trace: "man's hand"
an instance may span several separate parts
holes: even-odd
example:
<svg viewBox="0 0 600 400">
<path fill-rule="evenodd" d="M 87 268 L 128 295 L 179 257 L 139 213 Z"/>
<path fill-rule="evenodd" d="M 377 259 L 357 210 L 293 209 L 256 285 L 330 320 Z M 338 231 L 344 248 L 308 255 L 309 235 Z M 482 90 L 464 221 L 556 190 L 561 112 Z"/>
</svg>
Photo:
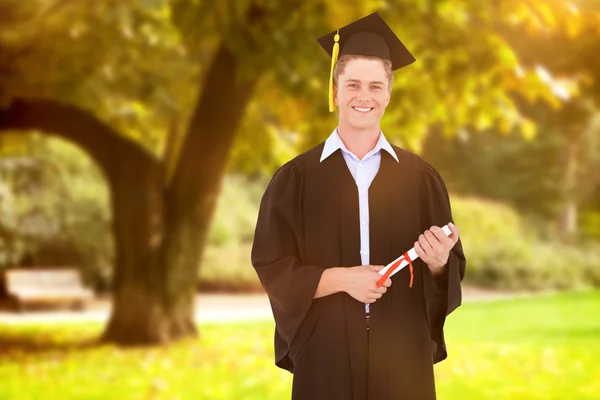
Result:
<svg viewBox="0 0 600 400">
<path fill-rule="evenodd" d="M 377 281 L 382 277 L 378 272 L 385 266 L 366 265 L 364 266 L 358 266 L 345 269 L 343 283 L 344 291 L 361 303 L 373 303 L 383 295 L 391 285 L 392 281 L 388 278 L 380 288 L 377 288 Z"/>
<path fill-rule="evenodd" d="M 422 234 L 414 246 L 417 254 L 428 266 L 433 276 L 441 275 L 444 272 L 444 268 L 448 261 L 450 251 L 459 239 L 459 230 L 453 223 L 447 224 L 452 232 L 448 237 L 439 226 L 433 226 Z"/>
</svg>

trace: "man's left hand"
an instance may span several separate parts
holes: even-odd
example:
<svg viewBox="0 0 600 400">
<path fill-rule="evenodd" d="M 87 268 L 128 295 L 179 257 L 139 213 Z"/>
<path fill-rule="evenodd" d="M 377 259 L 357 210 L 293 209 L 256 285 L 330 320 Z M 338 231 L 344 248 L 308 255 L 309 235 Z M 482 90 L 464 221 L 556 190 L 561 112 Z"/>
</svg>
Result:
<svg viewBox="0 0 600 400">
<path fill-rule="evenodd" d="M 458 240 L 459 236 L 459 229 L 453 224 L 449 222 L 448 226 L 452 232 L 448 237 L 440 227 L 434 226 L 419 236 L 419 240 L 414 245 L 417 254 L 428 266 L 433 276 L 442 274 L 448 261 L 450 251 L 454 246 Z"/>
</svg>

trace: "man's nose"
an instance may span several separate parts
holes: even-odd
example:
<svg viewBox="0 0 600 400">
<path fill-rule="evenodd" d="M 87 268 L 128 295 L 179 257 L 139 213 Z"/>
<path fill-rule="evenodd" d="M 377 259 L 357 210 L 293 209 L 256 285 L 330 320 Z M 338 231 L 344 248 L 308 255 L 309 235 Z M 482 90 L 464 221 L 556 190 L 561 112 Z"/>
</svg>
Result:
<svg viewBox="0 0 600 400">
<path fill-rule="evenodd" d="M 369 88 L 362 87 L 359 92 L 357 96 L 357 99 L 360 100 L 369 100 L 370 96 L 368 89 Z"/>
</svg>

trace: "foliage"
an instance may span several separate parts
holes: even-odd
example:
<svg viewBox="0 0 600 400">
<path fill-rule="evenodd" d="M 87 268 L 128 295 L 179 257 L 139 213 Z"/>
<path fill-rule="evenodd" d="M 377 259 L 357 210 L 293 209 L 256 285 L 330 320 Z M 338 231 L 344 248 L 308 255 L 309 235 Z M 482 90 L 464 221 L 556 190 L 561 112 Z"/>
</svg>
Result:
<svg viewBox="0 0 600 400">
<path fill-rule="evenodd" d="M 3 234 L 2 265 L 32 264 L 42 260 L 46 263 L 70 263 L 81 267 L 90 284 L 99 289 L 111 287 L 113 258 L 114 254 L 108 204 L 109 198 L 103 177 L 81 150 L 61 140 L 32 135 L 29 139 L 31 158 L 5 159 L 2 199 L 4 210 L 0 219 Z M 600 285 L 600 275 L 596 266 L 600 264 L 600 254 L 592 248 L 566 246 L 555 241 L 550 227 L 524 219 L 512 208 L 500 202 L 452 194 L 451 199 L 456 222 L 460 229 L 468 261 L 466 282 L 490 287 L 537 290 Z M 264 179 L 253 181 L 238 175 L 228 175 L 224 180 L 199 275 L 199 287 L 208 290 L 257 291 L 263 290 L 250 263 L 251 243 L 260 200 L 266 184 Z M 491 167 L 483 172 L 474 167 L 470 178 L 475 180 L 481 171 L 481 183 L 488 176 L 494 176 Z M 511 146 L 511 140 L 490 146 L 498 152 L 498 163 L 502 162 L 502 146 Z M 508 180 L 504 177 L 488 187 L 492 190 Z M 36 168 L 20 166 L 15 160 L 26 160 Z M 514 162 L 532 162 L 531 158 L 519 159 L 517 151 Z M 442 174 L 465 179 L 466 174 Z M 493 154 L 482 154 L 493 160 Z"/>
<path fill-rule="evenodd" d="M 3 211 L 0 215 L 0 266 L 27 266 L 41 264 L 70 264 L 81 268 L 89 284 L 98 289 L 107 289 L 111 286 L 114 258 L 108 188 L 102 175 L 93 162 L 82 150 L 63 140 L 34 134 L 26 137 L 27 156 L 5 157 L 0 165 L 3 176 L 0 193 L 0 205 Z M 224 180 L 214 220 L 210 232 L 205 257 L 206 269 L 200 272 L 200 287 L 230 289 L 256 287 L 256 278 L 240 271 L 249 267 L 249 243 L 253 237 L 259 202 L 266 183 L 262 181 L 251 182 L 242 176 L 229 175 Z"/>
<path fill-rule="evenodd" d="M 207 246 L 201 268 L 199 270 L 199 287 L 204 291 L 237 292 L 265 292 L 251 263 L 251 244 L 247 243 L 234 243 L 223 246 Z"/>
<path fill-rule="evenodd" d="M 558 161 L 564 144 L 562 138 L 549 132 L 544 132 L 532 141 L 527 141 L 516 134 L 501 137 L 491 131 L 477 135 L 461 136 L 445 141 L 440 132 L 432 134 L 426 139 L 423 156 L 445 177 L 446 184 L 450 190 L 467 195 L 495 199 L 499 202 L 505 202 L 522 212 L 533 214 L 549 220 L 557 215 L 560 196 L 560 173 L 562 166 Z"/>
<path fill-rule="evenodd" d="M 258 211 L 258 206 L 267 183 L 263 178 L 253 182 L 239 175 L 228 175 L 225 179 L 211 228 L 209 239 L 199 271 L 199 287 L 204 290 L 237 292 L 262 291 L 262 287 L 252 266 L 250 258 L 251 248 Z"/>
<path fill-rule="evenodd" d="M 542 291 L 556 289 L 566 289 L 600 286 L 600 251 L 594 247 L 594 242 L 577 246 L 560 243 L 553 234 L 550 225 L 525 218 L 514 209 L 502 202 L 452 194 L 451 199 L 455 222 L 459 227 L 467 258 L 467 271 L 464 283 L 501 289 Z M 244 239 L 232 235 L 227 242 L 207 247 L 202 268 L 199 273 L 201 287 L 212 290 L 263 291 L 250 261 L 251 244 Z M 256 215 L 258 202 L 244 205 L 236 203 L 236 207 L 244 208 Z M 228 208 L 226 197 L 220 199 L 219 207 Z M 213 229 L 224 222 L 220 218 L 216 218 Z M 249 228 L 245 234 L 254 234 Z M 263 185 L 256 185 L 257 192 Z"/>
<path fill-rule="evenodd" d="M 9 1 L 3 3 L 5 13 L 0 13 L 0 70 L 7 71 L 0 75 L 0 104 L 6 104 L 14 97 L 45 97 L 76 105 L 92 112 L 98 118 L 114 126 L 124 135 L 133 139 L 158 156 L 162 156 L 166 140 L 165 131 L 181 129 L 181 121 L 185 121 L 195 93 L 191 84 L 202 64 L 190 62 L 177 31 L 170 23 L 170 11 L 165 1 L 124 1 L 106 0 L 91 3 L 79 0 L 71 1 L 38 0 L 31 2 Z M 207 55 L 199 52 L 194 57 Z"/>
<path fill-rule="evenodd" d="M 258 2 L 269 17 L 259 26 L 248 24 L 246 16 L 252 1 L 190 1 L 186 0 L 126 1 L 105 0 L 101 2 L 40 0 L 25 3 L 12 0 L 3 3 L 0 36 L 0 69 L 5 72 L 0 83 L 0 100 L 5 104 L 15 96 L 48 96 L 85 108 L 150 150 L 159 157 L 163 157 L 168 136 L 181 137 L 197 96 L 202 92 L 202 79 L 217 43 L 225 41 L 244 67 L 242 74 L 261 73 L 263 79 L 249 108 L 235 148 L 233 165 L 243 164 L 245 169 L 262 170 L 266 163 L 272 169 L 288 154 L 276 151 L 281 140 L 273 140 L 273 135 L 299 135 L 292 140 L 294 150 L 305 149 L 322 139 L 334 127 L 333 116 L 326 112 L 326 88 L 329 60 L 314 38 L 378 9 L 418 59 L 417 63 L 397 74 L 393 100 L 384 120 L 384 129 L 413 149 L 418 149 L 430 126 L 439 124 L 450 137 L 469 125 L 480 131 L 498 123 L 505 127 L 516 127 L 529 136 L 535 127 L 517 108 L 509 94 L 515 93 L 529 99 L 541 99 L 558 107 L 561 101 L 544 75 L 518 54 L 499 28 L 507 26 L 522 29 L 532 36 L 567 35 L 577 41 L 582 36 L 596 38 L 585 29 L 596 19 L 597 9 L 580 4 L 581 12 L 573 5 L 547 0 L 537 2 L 449 1 L 394 0 L 352 1 L 342 8 L 334 0 L 295 2 L 276 0 Z M 258 49 L 247 45 L 250 37 L 265 45 Z M 553 61 L 546 56 L 541 63 Z"/>
<path fill-rule="evenodd" d="M 573 201 L 582 211 L 579 220 L 580 233 L 577 240 L 600 239 L 600 234 L 595 227 L 594 215 L 600 211 L 600 206 L 597 201 L 600 191 L 600 176 L 596 171 L 600 170 L 600 114 L 597 110 L 587 122 L 579 137 L 579 142 L 575 143 L 552 121 L 548 121 L 548 114 L 540 107 L 536 113 L 542 133 L 527 141 L 516 132 L 501 136 L 496 132 L 490 131 L 475 135 L 462 135 L 445 140 L 440 132 L 433 132 L 425 142 L 423 156 L 436 167 L 445 178 L 449 189 L 462 194 L 485 197 L 508 203 L 520 212 L 538 220 L 559 222 L 566 202 Z M 565 178 L 568 171 L 572 171 L 571 178 L 567 183 Z M 557 233 L 553 227 L 551 236 L 555 237 Z M 556 222 L 547 225 L 556 226 Z"/>
<path fill-rule="evenodd" d="M 597 40 L 597 7 L 551 0 L 532 2 L 394 0 L 352 1 L 342 8 L 334 1 L 230 1 L 218 2 L 177 0 L 131 1 L 38 0 L 32 2 L 6 1 L 0 4 L 0 105 L 18 97 L 48 97 L 91 111 L 93 115 L 152 152 L 158 158 L 165 158 L 166 146 L 182 136 L 196 100 L 203 92 L 203 78 L 218 44 L 224 42 L 242 67 L 241 75 L 260 75 L 262 79 L 249 106 L 230 158 L 230 168 L 255 177 L 269 174 L 285 160 L 322 140 L 335 125 L 334 116 L 326 112 L 326 84 L 330 61 L 313 39 L 378 8 L 419 61 L 396 75 L 393 99 L 383 122 L 383 130 L 392 139 L 418 151 L 433 126 L 447 137 L 496 128 L 502 132 L 517 131 L 530 139 L 536 129 L 514 98 L 549 104 L 543 115 L 582 96 L 574 111 L 586 105 L 597 83 L 595 58 L 584 56 L 566 64 L 566 58 L 524 50 L 509 37 L 511 32 L 527 33 L 529 43 L 551 43 L 558 37 L 562 49 L 575 42 L 582 45 L 573 51 L 590 55 Z M 110 220 L 104 184 L 87 159 L 73 153 L 73 166 L 53 177 L 51 168 L 63 168 L 59 148 L 49 151 L 42 170 L 44 194 L 39 211 L 45 227 L 55 225 L 50 245 L 75 249 L 73 256 L 106 282 L 113 255 L 108 231 Z M 492 256 L 473 250 L 473 277 L 499 285 L 532 282 L 562 286 L 557 280 L 522 279 L 523 270 L 542 270 L 538 254 L 550 254 L 547 245 L 501 231 L 503 241 L 483 236 Z M 224 196 L 208 242 L 212 250 L 234 254 L 233 246 L 238 246 L 240 257 L 227 262 L 245 272 L 230 272 L 231 280 L 253 275 L 245 256 L 258 200 L 242 195 L 242 190 L 229 191 L 229 181 L 224 183 Z M 258 3 L 266 18 L 258 23 L 248 23 L 248 12 Z M 218 260 L 204 277 L 216 283 L 225 263 Z M 27 248 L 11 243 L 13 255 L 4 264 L 23 258 Z M 42 239 L 17 234 L 12 242 L 40 245 Z M 571 128 L 569 111 L 551 121 Z M 11 233 L 19 231 L 15 221 L 1 220 Z M 573 271 L 588 270 L 587 261 L 581 261 Z M 217 252 L 206 251 L 208 259 L 223 259 Z M 10 211 L 6 220 L 30 211 Z M 9 195 L 3 194 L 2 207 L 10 207 Z M 19 201 L 19 207 L 34 207 L 35 202 Z M 261 46 L 249 46 L 253 37 Z M 552 212 L 553 204 L 549 204 L 544 212 Z M 521 226 L 511 232 L 523 234 Z M 52 167 L 54 158 L 61 161 Z"/>
<path fill-rule="evenodd" d="M 600 204 L 598 204 L 598 208 L 594 211 L 593 209 L 587 210 L 582 213 L 580 218 L 581 230 L 581 235 L 584 239 L 591 240 L 600 241 L 600 211 L 597 209 L 600 208 Z M 593 198 L 600 199 L 600 193 Z M 600 187 L 598 187 L 597 191 L 600 192 Z"/>
<path fill-rule="evenodd" d="M 99 324 L 89 324 L 15 325 L 4 328 L 0 338 L 0 377 L 3 383 L 0 387 L 0 398 L 20 399 L 124 399 L 281 399 L 290 397 L 291 375 L 275 367 L 273 359 L 273 322 L 252 322 L 251 323 L 209 324 L 201 327 L 203 333 L 199 339 L 187 340 L 165 347 L 125 349 L 107 345 L 94 346 L 93 339 L 103 327 Z M 591 400 L 600 389 L 598 377 L 600 370 L 596 361 L 600 354 L 600 344 L 596 339 L 600 329 L 596 314 L 600 298 L 600 291 L 464 304 L 446 321 L 446 338 L 450 357 L 434 367 L 439 399 L 493 399 L 544 400 L 555 399 Z"/>
<path fill-rule="evenodd" d="M 242 176 L 231 174 L 224 178 L 223 183 L 210 233 L 208 245 L 217 246 L 223 246 L 236 243 L 244 243 L 252 241 L 256 222 L 258 214 L 258 206 L 267 183 L 263 180 L 253 182 Z"/>
<path fill-rule="evenodd" d="M 82 269 L 89 283 L 99 283 L 99 277 L 105 276 L 112 266 L 112 239 L 110 231 L 110 214 L 108 193 L 102 175 L 90 158 L 77 147 L 64 141 L 35 134 L 27 137 L 29 152 L 28 157 L 5 157 L 2 162 L 3 183 L 6 187 L 1 197 L 5 212 L 0 217 L 3 241 L 8 244 L 0 252 L 2 266 L 43 265 L 73 265 Z"/>
<path fill-rule="evenodd" d="M 485 130 L 497 125 L 504 132 L 516 129 L 529 138 L 535 133 L 535 124 L 518 108 L 513 96 L 518 94 L 532 101 L 539 100 L 558 108 L 562 101 L 555 89 L 555 83 L 536 65 L 526 64 L 505 37 L 501 27 L 509 26 L 525 30 L 534 37 L 568 32 L 576 36 L 580 26 L 594 24 L 598 10 L 590 7 L 585 14 L 574 11 L 570 6 L 552 1 L 535 2 L 447 1 L 425 2 L 416 0 L 375 3 L 367 7 L 368 11 L 379 10 L 417 58 L 417 63 L 397 72 L 392 99 L 382 123 L 383 130 L 406 146 L 418 151 L 431 126 L 438 126 L 448 137 L 464 132 Z M 288 56 L 291 66 L 281 62 L 283 69 L 265 77 L 266 84 L 258 89 L 263 112 L 253 113 L 248 118 L 261 118 L 269 123 L 275 119 L 281 133 L 287 137 L 290 131 L 299 134 L 297 142 L 300 149 L 305 149 L 321 141 L 335 126 L 334 117 L 326 112 L 326 80 L 329 60 L 312 39 L 288 46 L 296 50 Z M 328 32 L 368 12 L 364 9 L 357 11 L 352 9 L 336 10 L 327 1 L 325 7 L 331 15 Z M 290 106 L 285 98 L 293 98 L 295 106 Z M 536 60 L 543 65 L 546 59 Z M 310 66 L 305 66 L 306 60 L 310 60 Z M 319 37 L 317 31 L 311 36 Z"/>
<path fill-rule="evenodd" d="M 600 273 L 597 267 L 600 263 L 600 250 L 593 244 L 576 246 L 564 244 L 555 239 L 543 239 L 538 233 L 536 227 L 532 226 L 515 211 L 499 202 L 474 198 L 464 198 L 452 196 L 452 205 L 454 218 L 461 231 L 461 237 L 467 260 L 467 270 L 464 282 L 489 287 L 519 290 L 540 290 L 567 289 L 598 286 Z"/>
</svg>

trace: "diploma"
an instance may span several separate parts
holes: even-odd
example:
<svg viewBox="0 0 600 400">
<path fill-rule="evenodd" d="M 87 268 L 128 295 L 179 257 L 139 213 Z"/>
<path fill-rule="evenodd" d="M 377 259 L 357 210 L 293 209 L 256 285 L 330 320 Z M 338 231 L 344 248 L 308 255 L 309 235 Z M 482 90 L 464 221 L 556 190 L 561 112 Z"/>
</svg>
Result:
<svg viewBox="0 0 600 400">
<path fill-rule="evenodd" d="M 408 265 L 410 265 L 411 271 L 411 280 L 410 285 L 412 288 L 412 281 L 413 277 L 412 270 L 412 261 L 419 258 L 414 247 L 402 255 L 390 263 L 385 267 L 378 272 L 382 276 L 377 283 L 377 287 L 381 287 L 388 277 L 393 275 Z M 452 233 L 447 224 L 442 227 L 443 232 L 448 236 Z"/>
</svg>

